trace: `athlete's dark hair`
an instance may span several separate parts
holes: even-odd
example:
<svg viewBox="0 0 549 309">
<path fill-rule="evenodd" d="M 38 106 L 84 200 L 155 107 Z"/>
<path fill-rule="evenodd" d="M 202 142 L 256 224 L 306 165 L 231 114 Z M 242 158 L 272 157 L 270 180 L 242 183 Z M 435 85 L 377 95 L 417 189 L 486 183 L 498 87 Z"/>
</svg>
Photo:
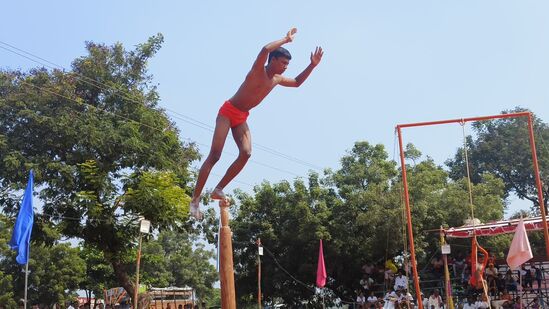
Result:
<svg viewBox="0 0 549 309">
<path fill-rule="evenodd" d="M 283 57 L 289 60 L 292 58 L 290 52 L 286 49 L 282 47 L 280 47 L 269 53 L 268 61 L 269 63 L 274 56 L 274 58 Z"/>
</svg>

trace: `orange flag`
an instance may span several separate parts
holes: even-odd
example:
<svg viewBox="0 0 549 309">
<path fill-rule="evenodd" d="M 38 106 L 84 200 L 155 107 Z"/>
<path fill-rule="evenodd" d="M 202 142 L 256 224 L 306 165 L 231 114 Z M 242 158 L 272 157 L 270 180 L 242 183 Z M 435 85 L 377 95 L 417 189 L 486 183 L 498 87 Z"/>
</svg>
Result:
<svg viewBox="0 0 549 309">
<path fill-rule="evenodd" d="M 522 217 L 517 226 L 508 254 L 506 261 L 511 269 L 517 269 L 521 265 L 531 259 L 533 256 L 527 234 Z"/>
</svg>

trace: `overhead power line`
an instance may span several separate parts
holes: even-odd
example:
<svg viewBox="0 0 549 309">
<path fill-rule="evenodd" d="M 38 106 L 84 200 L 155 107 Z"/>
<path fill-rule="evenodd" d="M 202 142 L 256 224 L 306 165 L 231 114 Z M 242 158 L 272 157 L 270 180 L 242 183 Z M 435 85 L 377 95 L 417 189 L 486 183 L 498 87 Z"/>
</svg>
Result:
<svg viewBox="0 0 549 309">
<path fill-rule="evenodd" d="M 54 63 L 34 54 L 7 43 L 0 40 L 0 43 L 5 46 L 0 46 L 0 48 L 51 69 L 61 69 L 65 71 L 64 67 L 58 64 Z M 114 91 L 115 94 L 121 98 L 131 101 L 140 104 L 144 103 L 129 96 L 129 93 L 83 75 L 75 72 L 69 72 L 73 75 L 76 75 L 79 80 L 87 84 L 102 90 L 108 89 Z M 286 154 L 269 147 L 257 143 L 253 143 L 254 147 L 260 150 L 310 168 L 321 172 L 323 168 L 319 166 L 297 158 L 293 156 Z M 171 113 L 173 117 L 192 125 L 211 132 L 214 132 L 214 127 L 208 124 L 176 111 L 167 108 L 163 108 L 167 111 Z M 121 92 L 124 96 L 120 95 Z"/>
<path fill-rule="evenodd" d="M 18 81 L 29 86 L 40 90 L 63 98 L 70 101 L 83 105 L 90 107 L 95 110 L 98 110 L 112 115 L 120 118 L 126 121 L 132 122 L 157 131 L 163 132 L 164 130 L 132 119 L 118 114 L 96 106 L 83 102 L 77 100 L 56 92 L 43 87 L 38 86 L 27 82 L 23 80 Z M 253 160 L 250 160 L 252 163 L 266 167 L 274 170 L 292 175 L 296 177 L 301 177 L 301 175 L 276 167 L 272 166 L 268 164 Z M 228 153 L 227 150 L 223 152 Z"/>
</svg>

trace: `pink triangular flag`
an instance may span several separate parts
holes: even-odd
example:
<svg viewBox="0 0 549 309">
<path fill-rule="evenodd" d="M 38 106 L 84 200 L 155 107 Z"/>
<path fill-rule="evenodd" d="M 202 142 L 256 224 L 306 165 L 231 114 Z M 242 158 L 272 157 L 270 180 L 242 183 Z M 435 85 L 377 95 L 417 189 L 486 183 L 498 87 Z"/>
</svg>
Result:
<svg viewBox="0 0 549 309">
<path fill-rule="evenodd" d="M 323 253 L 323 247 L 322 240 L 321 238 L 320 242 L 317 271 L 316 282 L 317 287 L 321 288 L 325 286 L 327 277 L 324 260 Z"/>
<path fill-rule="evenodd" d="M 531 259 L 533 256 L 527 234 L 522 217 L 517 226 L 508 254 L 507 258 L 507 262 L 510 268 L 514 270 L 524 263 Z"/>
</svg>

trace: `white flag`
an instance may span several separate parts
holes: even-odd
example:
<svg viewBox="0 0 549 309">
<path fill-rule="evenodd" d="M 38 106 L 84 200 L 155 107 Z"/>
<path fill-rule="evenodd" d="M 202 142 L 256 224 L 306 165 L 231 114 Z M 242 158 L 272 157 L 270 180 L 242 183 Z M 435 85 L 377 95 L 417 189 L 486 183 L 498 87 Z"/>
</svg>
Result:
<svg viewBox="0 0 549 309">
<path fill-rule="evenodd" d="M 512 270 L 516 269 L 521 265 L 531 259 L 533 256 L 527 234 L 522 218 L 521 218 L 517 227 L 506 259 L 509 266 Z"/>
</svg>

